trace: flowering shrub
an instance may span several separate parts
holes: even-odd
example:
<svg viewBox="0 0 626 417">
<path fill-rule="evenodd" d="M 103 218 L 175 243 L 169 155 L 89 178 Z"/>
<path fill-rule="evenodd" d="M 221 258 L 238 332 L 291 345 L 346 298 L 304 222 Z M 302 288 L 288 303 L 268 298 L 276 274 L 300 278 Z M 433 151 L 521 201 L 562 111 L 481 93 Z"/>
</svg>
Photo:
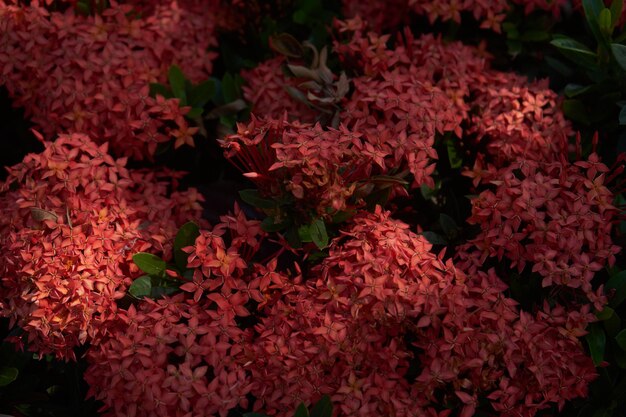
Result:
<svg viewBox="0 0 626 417">
<path fill-rule="evenodd" d="M 0 362 L 0 414 L 39 416 L 55 401 L 89 404 L 84 408 L 58 408 L 55 415 L 144 416 L 229 416 L 324 417 L 363 416 L 500 417 L 569 416 L 580 404 L 603 403 L 584 415 L 619 416 L 626 403 L 619 395 L 626 383 L 626 331 L 622 324 L 626 294 L 625 264 L 618 254 L 625 243 L 623 218 L 625 155 L 619 155 L 621 129 L 605 124 L 620 111 L 626 52 L 619 26 L 623 8 L 618 1 L 582 0 L 584 17 L 598 46 L 592 50 L 572 38 L 557 35 L 551 42 L 565 57 L 581 59 L 575 71 L 550 55 L 546 61 L 562 75 L 543 70 L 541 43 L 584 18 L 563 1 L 443 1 L 393 0 L 389 2 L 262 1 L 134 0 L 124 2 L 57 0 L 25 2 L 0 0 L 0 82 L 11 105 L 21 107 L 44 134 L 34 133 L 46 148 L 11 168 L 0 188 L 0 315 L 12 330 L 3 337 L 74 376 L 74 384 L 58 383 L 33 396 L 45 406 L 27 404 L 10 390 L 20 390 L 30 365 Z M 598 92 L 611 108 L 603 118 L 581 114 Z M 516 41 L 537 43 L 511 59 L 501 50 Z M 204 138 L 198 149 L 171 153 L 167 142 L 193 144 L 198 135 Z M 180 192 L 181 172 L 153 164 L 156 158 L 169 166 L 190 171 L 184 183 L 199 186 Z M 594 84 L 568 85 L 563 99 L 556 92 L 572 73 Z M 322 31 L 341 6 L 347 16 Z M 260 50 L 234 51 L 240 43 Z"/>
<path fill-rule="evenodd" d="M 53 353 L 61 358 L 74 359 L 73 348 L 89 341 L 94 343 L 108 331 L 107 322 L 116 316 L 116 301 L 122 297 L 131 281 L 140 272 L 130 259 L 136 251 L 152 251 L 169 258 L 171 254 L 171 239 L 184 219 L 198 217 L 202 199 L 195 190 L 168 193 L 169 183 L 154 173 L 125 169 L 126 158 L 114 160 L 107 152 L 108 144 L 97 145 L 83 134 L 62 135 L 54 142 L 45 142 L 46 148 L 41 154 L 30 154 L 19 164 L 9 169 L 10 176 L 2 185 L 0 204 L 4 213 L 0 224 L 1 270 L 0 302 L 2 314 L 25 331 L 22 343 L 27 343 L 30 349 L 42 354 Z"/>
<path fill-rule="evenodd" d="M 59 132 L 85 133 L 98 143 L 108 142 L 116 154 L 141 159 L 154 154 L 158 145 L 171 140 L 190 128 L 184 117 L 188 109 L 179 107 L 179 100 L 150 97 L 150 83 L 164 82 L 169 66 L 176 63 L 193 82 L 201 81 L 210 74 L 215 54 L 206 50 L 215 45 L 212 2 L 186 1 L 177 2 L 152 1 L 149 8 L 143 7 L 141 20 L 136 18 L 132 6 L 114 3 L 99 16 L 81 16 L 70 10 L 63 12 L 49 12 L 35 1 L 29 6 L 0 2 L 0 26 L 4 35 L 0 39 L 0 86 L 5 86 L 14 100 L 13 105 L 24 107 L 27 115 L 50 140 Z"/>
</svg>

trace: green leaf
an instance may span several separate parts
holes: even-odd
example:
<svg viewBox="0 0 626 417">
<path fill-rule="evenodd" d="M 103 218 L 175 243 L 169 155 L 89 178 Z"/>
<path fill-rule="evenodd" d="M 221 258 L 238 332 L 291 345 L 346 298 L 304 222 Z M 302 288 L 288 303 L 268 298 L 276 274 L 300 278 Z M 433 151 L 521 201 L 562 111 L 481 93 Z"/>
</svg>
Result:
<svg viewBox="0 0 626 417">
<path fill-rule="evenodd" d="M 300 403 L 297 408 L 295 412 L 294 417 L 309 417 L 309 414 L 307 408 L 304 403 Z"/>
<path fill-rule="evenodd" d="M 562 109 L 566 117 L 574 121 L 585 124 L 585 125 L 589 125 L 589 121 L 587 109 L 582 101 L 577 99 L 569 99 L 563 101 Z"/>
<path fill-rule="evenodd" d="M 195 86 L 191 91 L 188 97 L 188 104 L 194 107 L 203 108 L 208 102 L 212 100 L 216 93 L 217 89 L 216 80 L 212 79 L 209 79 Z"/>
<path fill-rule="evenodd" d="M 168 87 L 162 84 L 156 83 L 150 83 L 149 85 L 150 91 L 150 95 L 153 97 L 157 97 L 155 96 L 160 95 L 166 98 L 172 98 L 173 94 L 172 93 Z"/>
<path fill-rule="evenodd" d="M 618 344 L 622 350 L 626 351 L 626 329 L 625 329 L 621 331 L 615 336 L 615 338 Z"/>
<path fill-rule="evenodd" d="M 592 88 L 594 86 L 584 86 L 577 84 L 570 83 L 565 86 L 564 92 L 565 96 L 569 98 L 573 98 L 578 96 L 584 94 Z"/>
<path fill-rule="evenodd" d="M 626 70 L 626 46 L 620 44 L 614 43 L 612 44 L 611 45 L 611 49 L 615 58 L 616 61 L 622 69 Z"/>
<path fill-rule="evenodd" d="M 261 227 L 263 231 L 270 232 L 278 232 L 285 229 L 291 225 L 291 221 L 288 219 L 279 223 L 275 223 L 274 217 L 270 216 L 266 218 L 261 222 Z"/>
<path fill-rule="evenodd" d="M 448 244 L 447 240 L 445 238 L 438 234 L 431 231 L 427 231 L 422 233 L 422 236 L 429 242 L 434 245 L 444 245 Z"/>
<path fill-rule="evenodd" d="M 463 163 L 463 159 L 460 155 L 459 157 L 454 141 L 449 139 L 446 142 L 447 152 L 449 161 L 451 168 L 456 169 L 460 168 Z"/>
<path fill-rule="evenodd" d="M 606 36 L 610 36 L 612 32 L 613 28 L 612 23 L 612 17 L 611 12 L 608 8 L 603 8 L 600 12 L 598 19 L 598 25 L 602 33 Z"/>
<path fill-rule="evenodd" d="M 550 39 L 550 35 L 547 31 L 543 30 L 528 30 L 521 35 L 520 40 L 527 42 L 543 42 Z"/>
<path fill-rule="evenodd" d="M 612 298 L 609 300 L 609 304 L 614 308 L 620 305 L 626 298 L 626 269 L 612 276 L 607 282 L 604 289 L 608 292 L 613 289 L 614 294 Z"/>
<path fill-rule="evenodd" d="M 596 317 L 601 321 L 607 320 L 611 318 L 614 314 L 614 310 L 610 307 L 606 307 L 601 311 L 597 313 L 596 312 Z"/>
<path fill-rule="evenodd" d="M 263 209 L 273 209 L 277 207 L 277 203 L 274 200 L 262 197 L 257 189 L 246 189 L 239 191 L 240 197 L 243 201 L 252 206 Z"/>
<path fill-rule="evenodd" d="M 134 280 L 129 288 L 128 292 L 134 297 L 139 299 L 150 295 L 152 288 L 152 284 L 150 275 L 144 275 Z"/>
<path fill-rule="evenodd" d="M 230 73 L 226 73 L 223 77 L 221 82 L 223 98 L 225 103 L 229 103 L 234 101 L 238 99 L 239 95 L 238 90 L 235 79 Z"/>
<path fill-rule="evenodd" d="M 311 410 L 310 417 L 332 417 L 332 412 L 333 408 L 332 403 L 328 395 L 324 395 L 315 405 Z"/>
<path fill-rule="evenodd" d="M 597 366 L 603 361 L 606 343 L 606 336 L 604 330 L 597 325 L 591 325 L 588 333 L 585 337 L 590 350 L 592 360 L 595 366 Z"/>
<path fill-rule="evenodd" d="M 441 212 L 439 219 L 439 223 L 441 227 L 447 238 L 454 239 L 458 233 L 458 227 L 455 222 L 453 218 Z"/>
<path fill-rule="evenodd" d="M 0 369 L 0 387 L 5 386 L 16 380 L 18 376 L 19 372 L 17 368 L 11 367 L 3 367 L 1 368 Z"/>
<path fill-rule="evenodd" d="M 175 97 L 180 99 L 181 106 L 187 106 L 187 101 L 185 83 L 185 79 L 184 75 L 179 67 L 175 65 L 171 65 L 168 74 L 168 80 L 173 93 Z"/>
<path fill-rule="evenodd" d="M 599 22 L 598 22 L 601 11 L 605 8 L 604 4 L 602 0 L 582 0 L 586 18 L 592 32 L 598 41 L 601 42 L 605 39 L 600 29 Z"/>
<path fill-rule="evenodd" d="M 568 37 L 560 37 L 552 40 L 550 43 L 557 48 L 563 55 L 577 63 L 586 66 L 591 66 L 595 65 L 597 58 L 596 54 L 585 45 L 575 40 Z"/>
<path fill-rule="evenodd" d="M 194 106 L 186 115 L 185 113 L 185 117 L 191 120 L 193 120 L 201 116 L 204 110 L 203 108 L 195 107 Z"/>
<path fill-rule="evenodd" d="M 200 235 L 199 226 L 193 222 L 187 222 L 179 230 L 174 241 L 174 258 L 176 266 L 182 271 L 187 268 L 187 264 L 188 254 L 182 250 L 183 248 L 195 245 L 196 238 Z"/>
<path fill-rule="evenodd" d="M 134 255 L 133 258 L 134 263 L 144 272 L 150 275 L 160 276 L 164 275 L 166 268 L 166 262 L 159 257 L 149 253 L 141 252 Z"/>
<path fill-rule="evenodd" d="M 310 227 L 309 225 L 302 225 L 297 229 L 298 236 L 301 242 L 313 242 L 311 234 Z"/>
<path fill-rule="evenodd" d="M 312 222 L 309 228 L 312 240 L 319 249 L 323 249 L 328 246 L 329 240 L 326 229 L 324 221 L 321 219 L 317 219 Z"/>
</svg>

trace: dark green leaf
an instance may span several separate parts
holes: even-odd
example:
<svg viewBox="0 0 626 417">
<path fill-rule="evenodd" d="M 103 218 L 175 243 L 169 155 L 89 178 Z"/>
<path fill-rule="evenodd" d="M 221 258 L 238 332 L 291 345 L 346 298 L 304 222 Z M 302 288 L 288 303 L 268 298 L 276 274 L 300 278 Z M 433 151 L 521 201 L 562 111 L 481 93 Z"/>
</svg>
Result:
<svg viewBox="0 0 626 417">
<path fill-rule="evenodd" d="M 621 331 L 615 336 L 615 338 L 618 344 L 622 350 L 626 351 L 626 329 L 625 329 Z"/>
<path fill-rule="evenodd" d="M 571 98 L 584 94 L 592 88 L 592 86 L 584 86 L 570 83 L 565 86 L 564 93 L 566 97 Z"/>
<path fill-rule="evenodd" d="M 279 223 L 275 223 L 274 218 L 270 216 L 266 218 L 261 222 L 261 227 L 263 231 L 270 232 L 278 232 L 288 227 L 291 223 L 288 219 Z"/>
<path fill-rule="evenodd" d="M 597 58 L 596 54 L 585 45 L 573 39 L 566 37 L 561 37 L 554 39 L 550 42 L 553 46 L 557 47 L 562 54 L 577 63 L 588 67 L 595 65 Z"/>
<path fill-rule="evenodd" d="M 309 417 L 309 414 L 307 408 L 304 403 L 300 403 L 297 408 L 295 412 L 294 417 Z"/>
<path fill-rule="evenodd" d="M 309 228 L 311 237 L 313 242 L 320 250 L 328 246 L 329 240 L 326 229 L 324 221 L 320 219 L 315 219 Z"/>
<path fill-rule="evenodd" d="M 204 108 L 195 107 L 193 108 L 184 116 L 191 120 L 195 119 L 200 116 L 201 116 L 204 110 L 202 109 Z"/>
<path fill-rule="evenodd" d="M 613 297 L 609 299 L 609 304 L 614 308 L 620 305 L 626 298 L 626 270 L 618 273 L 612 276 L 606 283 L 605 288 L 608 292 L 612 292 L 614 293 Z"/>
<path fill-rule="evenodd" d="M 586 18 L 590 28 L 592 32 L 598 41 L 602 43 L 605 39 L 599 25 L 598 21 L 601 11 L 605 8 L 602 0 L 582 0 Z"/>
<path fill-rule="evenodd" d="M 19 372 L 17 368 L 11 367 L 3 367 L 1 368 L 0 369 L 0 387 L 5 386 L 16 380 L 18 376 Z"/>
<path fill-rule="evenodd" d="M 185 83 L 185 79 L 184 75 L 179 67 L 175 65 L 172 65 L 169 70 L 168 75 L 168 80 L 173 93 L 175 97 L 180 99 L 181 106 L 187 106 L 187 101 Z"/>
<path fill-rule="evenodd" d="M 611 45 L 611 49 L 615 58 L 617 63 L 619 64 L 622 69 L 626 70 L 626 46 L 620 44 L 614 43 L 612 44 Z"/>
<path fill-rule="evenodd" d="M 311 410 L 310 417 L 332 417 L 333 406 L 329 396 L 325 394 L 315 405 Z"/>
<path fill-rule="evenodd" d="M 303 242 L 313 242 L 310 229 L 310 226 L 306 225 L 303 225 L 299 227 L 297 231 L 299 239 Z"/>
<path fill-rule="evenodd" d="M 172 93 L 168 87 L 162 84 L 156 83 L 150 83 L 149 85 L 150 91 L 150 95 L 153 97 L 157 97 L 155 96 L 160 95 L 166 98 L 172 98 L 173 94 Z"/>
<path fill-rule="evenodd" d="M 202 108 L 207 103 L 212 100 L 215 95 L 217 90 L 216 82 L 217 81 L 213 79 L 209 79 L 195 86 L 191 91 L 188 97 L 188 103 L 190 106 Z"/>
<path fill-rule="evenodd" d="M 547 31 L 543 30 L 530 30 L 525 32 L 521 35 L 520 40 L 526 42 L 543 42 L 550 39 L 550 35 Z"/>
<path fill-rule="evenodd" d="M 239 194 L 242 200 L 252 206 L 263 209 L 272 209 L 277 207 L 277 204 L 274 200 L 262 197 L 261 196 L 258 190 L 254 189 L 239 190 Z"/>
<path fill-rule="evenodd" d="M 448 157 L 451 168 L 456 169 L 460 168 L 463 163 L 463 157 L 459 156 L 454 142 L 453 140 L 447 140 L 446 142 Z"/>
<path fill-rule="evenodd" d="M 614 310 L 610 307 L 606 307 L 601 311 L 597 313 L 596 312 L 596 317 L 601 321 L 607 320 L 611 318 L 614 314 Z"/>
<path fill-rule="evenodd" d="M 427 231 L 422 233 L 423 237 L 429 242 L 434 245 L 444 245 L 448 244 L 447 240 L 445 238 L 438 234 L 431 231 Z"/>
<path fill-rule="evenodd" d="M 141 298 L 149 296 L 152 290 L 152 286 L 151 277 L 148 275 L 144 275 L 134 280 L 129 288 L 128 292 L 135 298 Z"/>
<path fill-rule="evenodd" d="M 614 337 L 621 329 L 621 319 L 618 314 L 614 313 L 607 319 L 603 321 L 604 327 L 608 336 Z M 611 307 L 605 307 L 606 309 Z"/>
<path fill-rule="evenodd" d="M 184 248 L 194 245 L 196 239 L 200 234 L 198 225 L 193 222 L 187 222 L 179 230 L 174 241 L 174 257 L 177 267 L 182 271 L 187 268 L 187 264 L 188 254 L 181 250 Z"/>
<path fill-rule="evenodd" d="M 590 326 L 589 333 L 585 337 L 590 350 L 592 360 L 595 366 L 597 366 L 603 361 L 606 343 L 606 336 L 604 330 L 600 327 L 595 324 Z"/>
<path fill-rule="evenodd" d="M 447 238 L 451 239 L 455 238 L 458 232 L 458 228 L 453 218 L 441 212 L 439 219 L 439 223 L 441 227 Z"/>
<path fill-rule="evenodd" d="M 222 87 L 222 92 L 225 103 L 229 103 L 233 102 L 239 98 L 238 88 L 237 87 L 235 78 L 229 73 L 228 73 L 223 76 L 221 85 Z"/>
<path fill-rule="evenodd" d="M 159 257 L 149 253 L 141 252 L 134 255 L 133 258 L 134 263 L 144 272 L 150 275 L 161 276 L 165 273 L 166 267 L 166 262 Z"/>
<path fill-rule="evenodd" d="M 572 120 L 588 125 L 589 123 L 588 113 L 583 102 L 577 99 L 569 99 L 563 101 L 562 108 L 565 116 Z"/>
</svg>

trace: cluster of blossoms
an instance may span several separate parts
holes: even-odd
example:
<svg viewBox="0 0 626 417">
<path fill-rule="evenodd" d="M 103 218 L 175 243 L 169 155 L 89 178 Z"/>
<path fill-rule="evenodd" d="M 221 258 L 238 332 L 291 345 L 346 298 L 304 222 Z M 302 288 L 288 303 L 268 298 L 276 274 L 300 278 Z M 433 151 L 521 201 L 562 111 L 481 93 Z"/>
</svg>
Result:
<svg viewBox="0 0 626 417">
<path fill-rule="evenodd" d="M 532 416 L 538 410 L 586 394 L 587 384 L 594 376 L 594 368 L 576 337 L 570 337 L 562 323 L 562 311 L 539 312 L 536 317 L 517 310 L 515 302 L 501 294 L 506 287 L 491 271 L 468 276 L 430 251 L 432 247 L 424 238 L 409 231 L 409 225 L 392 219 L 378 208 L 376 213 L 358 215 L 331 247 L 329 256 L 306 277 L 288 277 L 272 271 L 271 287 L 280 291 L 263 308 L 261 322 L 255 326 L 257 337 L 249 344 L 252 378 L 252 394 L 258 399 L 255 408 L 282 416 L 300 401 L 311 402 L 323 394 L 330 394 L 343 415 L 436 416 L 447 415 L 439 405 L 443 403 L 455 403 L 462 409 L 461 416 L 473 416 L 479 398 L 488 398 L 494 409 L 504 416 Z M 418 371 L 409 376 L 409 368 L 418 364 Z"/>
<path fill-rule="evenodd" d="M 236 206 L 234 215 L 222 216 L 220 223 L 210 229 L 202 230 L 194 245 L 186 249 L 189 253 L 188 266 L 194 269 L 193 280 L 182 285 L 183 294 L 153 302 L 147 299 L 137 310 L 133 306 L 127 311 L 120 311 L 115 325 L 110 325 L 110 335 L 88 353 L 90 365 L 84 377 L 90 385 L 90 394 L 104 402 L 105 416 L 216 416 L 225 417 L 229 410 L 238 406 L 247 407 L 251 384 L 246 367 L 245 345 L 251 331 L 239 328 L 236 320 L 250 316 L 248 301 L 262 302 L 266 299 L 261 290 L 269 284 L 260 274 L 246 274 L 249 258 L 257 251 L 263 234 L 258 221 L 248 221 Z"/>
<path fill-rule="evenodd" d="M 505 19 L 508 12 L 515 6 L 523 7 L 524 13 L 528 14 L 536 10 L 541 10 L 549 12 L 558 18 L 565 7 L 571 7 L 569 0 L 448 0 L 435 2 L 426 0 L 400 0 L 363 2 L 356 0 L 344 0 L 342 3 L 344 15 L 349 17 L 360 16 L 369 22 L 378 30 L 391 28 L 406 23 L 411 13 L 427 17 L 431 24 L 438 20 L 461 23 L 462 14 L 468 14 L 481 23 L 479 27 L 500 32 L 502 23 Z"/>
<path fill-rule="evenodd" d="M 61 135 L 54 143 L 46 142 L 43 153 L 27 155 L 23 162 L 9 169 L 9 178 L 1 185 L 0 204 L 4 214 L 0 223 L 0 247 L 3 255 L 0 259 L 0 304 L 3 315 L 22 328 L 29 348 L 42 354 L 53 353 L 62 358 L 73 358 L 73 348 L 88 341 L 93 342 L 107 332 L 106 322 L 116 315 L 116 301 L 123 296 L 127 287 L 139 271 L 132 261 L 132 254 L 141 251 L 151 251 L 167 258 L 171 257 L 171 240 L 184 220 L 199 217 L 202 197 L 193 189 L 186 192 L 171 191 L 171 179 L 179 174 L 132 171 L 125 168 L 126 158 L 114 160 L 107 152 L 108 144 L 97 145 L 84 134 Z"/>
<path fill-rule="evenodd" d="M 521 272 L 527 265 L 543 277 L 542 286 L 559 285 L 581 290 L 589 300 L 595 302 L 598 309 L 602 308 L 604 298 L 593 291 L 591 281 L 598 270 L 615 262 L 615 255 L 620 249 L 611 242 L 611 229 L 617 210 L 612 206 L 613 194 L 604 183 L 609 170 L 594 153 L 589 159 L 571 163 L 566 161 L 554 162 L 522 160 L 489 174 L 495 187 L 495 191 L 485 190 L 472 202 L 473 212 L 467 223 L 480 225 L 482 231 L 467 245 L 472 248 L 466 255 L 471 262 L 480 265 L 489 257 L 505 258 Z"/>
<path fill-rule="evenodd" d="M 79 15 L 71 8 L 64 12 L 50 12 L 35 1 L 28 6 L 0 1 L 0 86 L 7 88 L 15 106 L 20 106 L 49 140 L 59 132 L 84 133 L 99 143 L 109 143 L 116 154 L 141 159 L 153 154 L 159 144 L 175 139 L 178 145 L 189 141 L 191 127 L 184 117 L 188 109 L 180 107 L 177 99 L 154 98 L 150 96 L 149 83 L 164 83 L 169 65 L 177 64 L 189 79 L 195 82 L 205 79 L 210 74 L 215 54 L 207 50 L 215 45 L 213 3 L 199 0 L 150 1 L 138 10 L 129 5 L 119 5 L 114 2 L 101 14 L 93 16 Z"/>
</svg>

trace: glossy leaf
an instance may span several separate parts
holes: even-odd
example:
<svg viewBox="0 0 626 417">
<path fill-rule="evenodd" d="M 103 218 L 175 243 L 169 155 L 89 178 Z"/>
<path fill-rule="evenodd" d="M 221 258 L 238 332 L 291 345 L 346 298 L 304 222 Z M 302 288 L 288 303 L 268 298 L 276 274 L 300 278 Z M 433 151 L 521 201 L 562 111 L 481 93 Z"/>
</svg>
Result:
<svg viewBox="0 0 626 417">
<path fill-rule="evenodd" d="M 332 417 L 333 406 L 329 396 L 325 394 L 313 407 L 310 414 L 310 417 Z"/>
<path fill-rule="evenodd" d="M 1 368 L 0 369 L 0 387 L 5 386 L 16 380 L 18 376 L 19 372 L 17 368 L 11 367 L 3 367 Z"/>
<path fill-rule="evenodd" d="M 585 45 L 573 39 L 566 37 L 560 37 L 552 40 L 550 43 L 558 49 L 563 55 L 576 62 L 586 66 L 590 66 L 594 65 L 597 59 L 596 54 Z"/>
<path fill-rule="evenodd" d="M 175 97 L 180 99 L 181 106 L 187 105 L 187 101 L 185 83 L 185 79 L 184 75 L 179 67 L 175 65 L 172 65 L 169 70 L 168 75 L 168 80 L 170 84 L 171 89 Z"/>
<path fill-rule="evenodd" d="M 605 290 L 610 294 L 612 293 L 613 297 L 609 298 L 609 304 L 614 308 L 620 305 L 626 298 L 626 270 L 618 273 L 612 276 L 607 282 L 605 286 Z"/>
<path fill-rule="evenodd" d="M 129 294 L 136 298 L 141 298 L 149 296 L 152 290 L 152 286 L 151 279 L 149 275 L 144 275 L 134 280 L 131 284 L 128 290 Z"/>
<path fill-rule="evenodd" d="M 612 44 L 611 45 L 611 49 L 615 58 L 616 62 L 619 64 L 622 69 L 626 70 L 626 46 L 620 44 L 614 43 Z"/>
<path fill-rule="evenodd" d="M 590 350 L 592 360 L 595 366 L 597 366 L 603 361 L 604 357 L 605 350 L 606 344 L 606 336 L 604 330 L 597 325 L 591 325 L 589 329 L 589 333 L 585 337 Z"/>
<path fill-rule="evenodd" d="M 134 255 L 133 258 L 134 263 L 144 272 L 150 275 L 160 276 L 164 275 L 166 268 L 166 262 L 159 257 L 149 253 L 141 252 Z"/>
<path fill-rule="evenodd" d="M 247 189 L 239 191 L 239 195 L 242 200 L 251 206 L 263 209 L 272 209 L 277 207 L 276 201 L 261 196 L 258 190 L 254 189 Z"/>
<path fill-rule="evenodd" d="M 309 227 L 311 239 L 320 250 L 328 246 L 329 240 L 326 229 L 324 221 L 320 219 L 316 219 Z"/>
<path fill-rule="evenodd" d="M 215 95 L 217 90 L 216 81 L 213 79 L 209 79 L 193 87 L 188 97 L 188 103 L 190 106 L 202 108 L 207 103 L 212 100 Z"/>
<path fill-rule="evenodd" d="M 309 413 L 304 403 L 300 403 L 297 408 L 295 412 L 294 417 L 309 417 Z"/>
<path fill-rule="evenodd" d="M 175 263 L 181 271 L 187 268 L 187 264 L 188 254 L 181 249 L 194 245 L 196 239 L 200 234 L 198 225 L 193 222 L 187 222 L 179 230 L 174 241 L 174 255 Z"/>
</svg>

